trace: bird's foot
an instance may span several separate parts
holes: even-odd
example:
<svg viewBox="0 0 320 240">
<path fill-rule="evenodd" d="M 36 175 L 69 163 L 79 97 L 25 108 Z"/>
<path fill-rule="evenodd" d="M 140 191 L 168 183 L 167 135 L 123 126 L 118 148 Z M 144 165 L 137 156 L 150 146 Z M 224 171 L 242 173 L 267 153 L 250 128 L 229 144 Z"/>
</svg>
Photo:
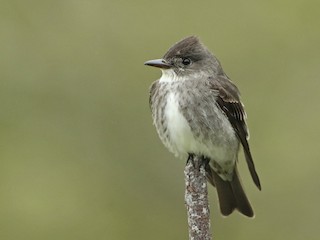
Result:
<svg viewBox="0 0 320 240">
<path fill-rule="evenodd" d="M 204 166 L 205 170 L 207 168 L 209 163 L 210 159 L 203 156 L 197 157 L 199 156 L 195 156 L 195 154 L 191 153 L 190 152 L 187 160 L 186 165 L 190 162 L 191 162 L 192 166 L 197 169 L 200 170 L 200 167 L 203 166 Z M 198 159 L 195 159 L 196 158 Z"/>
</svg>

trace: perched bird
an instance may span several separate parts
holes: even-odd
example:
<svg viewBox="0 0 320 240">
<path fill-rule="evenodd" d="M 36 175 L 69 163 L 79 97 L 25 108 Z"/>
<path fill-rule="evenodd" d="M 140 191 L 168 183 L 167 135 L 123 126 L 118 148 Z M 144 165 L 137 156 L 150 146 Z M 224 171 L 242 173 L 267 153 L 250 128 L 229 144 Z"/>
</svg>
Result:
<svg viewBox="0 0 320 240">
<path fill-rule="evenodd" d="M 207 163 L 205 167 L 208 181 L 217 189 L 221 213 L 225 216 L 230 214 L 236 209 L 241 213 L 249 217 L 255 216 L 253 210 L 241 184 L 237 167 L 238 154 L 241 142 L 249 170 L 255 185 L 261 190 L 260 180 L 256 172 L 248 142 L 249 133 L 246 123 L 246 114 L 240 96 L 239 90 L 224 72 L 218 59 L 194 36 L 190 36 L 173 45 L 161 59 L 146 61 L 145 65 L 161 68 L 162 74 L 161 78 L 153 83 L 150 89 L 150 96 L 149 100 L 154 124 L 161 140 L 168 150 L 179 157 L 191 159 L 195 156 L 201 157 Z"/>
</svg>

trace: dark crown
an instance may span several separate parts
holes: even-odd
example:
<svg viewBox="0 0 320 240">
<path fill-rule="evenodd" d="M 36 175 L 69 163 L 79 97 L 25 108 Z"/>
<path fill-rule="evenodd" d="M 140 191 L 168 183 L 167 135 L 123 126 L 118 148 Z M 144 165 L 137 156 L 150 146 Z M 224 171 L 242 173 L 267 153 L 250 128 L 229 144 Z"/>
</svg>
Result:
<svg viewBox="0 0 320 240">
<path fill-rule="evenodd" d="M 174 57 L 199 57 L 203 54 L 205 54 L 205 49 L 204 47 L 196 36 L 190 36 L 178 42 L 171 47 L 164 56 L 163 58 L 166 59 L 170 59 Z"/>
</svg>

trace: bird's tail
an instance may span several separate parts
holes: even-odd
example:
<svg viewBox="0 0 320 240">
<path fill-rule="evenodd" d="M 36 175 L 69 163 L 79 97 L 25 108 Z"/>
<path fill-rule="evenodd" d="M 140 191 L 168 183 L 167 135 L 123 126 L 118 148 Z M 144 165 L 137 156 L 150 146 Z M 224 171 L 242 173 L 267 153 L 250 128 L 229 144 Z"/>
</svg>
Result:
<svg viewBox="0 0 320 240">
<path fill-rule="evenodd" d="M 241 213 L 246 216 L 250 217 L 254 217 L 254 213 L 250 203 L 244 191 L 239 178 L 238 172 L 236 166 L 235 168 L 232 181 L 226 181 L 221 178 L 209 165 L 206 169 L 208 181 L 214 186 L 216 187 L 218 195 L 220 208 L 222 215 L 227 216 L 229 215 L 236 209 Z"/>
</svg>

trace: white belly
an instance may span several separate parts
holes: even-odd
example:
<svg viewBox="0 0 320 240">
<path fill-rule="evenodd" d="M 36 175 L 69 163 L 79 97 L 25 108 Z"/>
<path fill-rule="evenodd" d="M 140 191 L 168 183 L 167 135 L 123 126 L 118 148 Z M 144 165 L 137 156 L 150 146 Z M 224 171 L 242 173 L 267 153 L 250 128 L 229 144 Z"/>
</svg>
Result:
<svg viewBox="0 0 320 240">
<path fill-rule="evenodd" d="M 166 108 L 165 109 L 165 113 L 168 124 L 168 131 L 170 139 L 171 144 L 167 145 L 171 152 L 180 157 L 186 158 L 189 153 L 193 153 L 206 156 L 212 158 L 217 162 L 223 165 L 225 161 L 232 159 L 235 160 L 234 156 L 231 156 L 226 152 L 226 148 L 219 146 L 214 146 L 208 138 L 208 142 L 203 142 L 203 140 L 197 139 L 195 138 L 187 121 L 184 117 L 179 110 L 179 104 L 176 96 L 172 93 L 168 95 Z"/>
<path fill-rule="evenodd" d="M 189 125 L 187 121 L 184 117 L 179 110 L 179 104 L 175 96 L 172 92 L 167 99 L 167 104 L 165 110 L 165 115 L 167 120 L 168 126 L 168 130 L 171 141 L 171 151 L 177 155 L 181 156 L 182 155 L 186 155 L 194 149 L 197 144 L 192 133 Z"/>
</svg>

